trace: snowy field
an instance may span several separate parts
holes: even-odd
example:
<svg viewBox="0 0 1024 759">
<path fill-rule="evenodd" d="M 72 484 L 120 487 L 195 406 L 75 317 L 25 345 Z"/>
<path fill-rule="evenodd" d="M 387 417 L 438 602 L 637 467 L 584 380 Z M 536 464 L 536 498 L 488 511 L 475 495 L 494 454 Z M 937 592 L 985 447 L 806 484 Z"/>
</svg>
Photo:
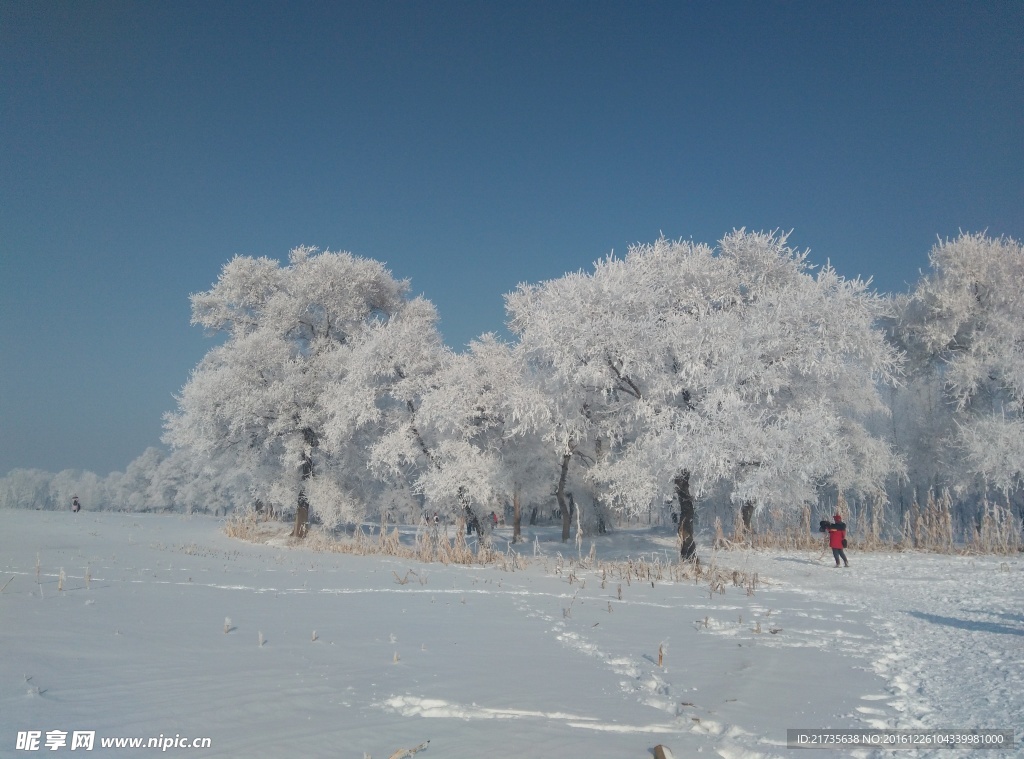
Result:
<svg viewBox="0 0 1024 759">
<path fill-rule="evenodd" d="M 837 570 L 818 552 L 733 552 L 703 559 L 759 575 L 755 592 L 730 585 L 713 595 L 705 583 L 627 582 L 558 564 L 556 556 L 576 557 L 576 545 L 562 545 L 547 527 L 528 533 L 527 569 L 425 565 L 399 559 L 321 553 L 234 541 L 211 518 L 94 513 L 2 511 L 0 526 L 0 757 L 33 755 L 18 746 L 18 735 L 37 730 L 46 756 L 70 752 L 74 730 L 96 734 L 92 755 L 151 756 L 159 749 L 102 748 L 101 738 L 209 738 L 209 748 L 169 749 L 165 754 L 210 757 L 328 757 L 385 759 L 430 740 L 417 757 L 650 757 L 660 743 L 680 758 L 699 754 L 732 758 L 823 755 L 786 747 L 786 728 L 913 728 L 1013 730 L 1018 748 L 978 755 L 1021 756 L 1024 685 L 1024 564 L 1019 557 L 956 557 L 921 554 L 851 554 L 851 569 Z M 665 557 L 675 552 L 671 534 L 648 530 L 619 532 L 594 540 L 598 558 Z M 47 752 L 46 739 L 65 731 L 68 745 Z M 946 751 L 907 751 L 894 756 L 952 755 Z M 833 752 L 829 755 L 882 756 L 882 751 Z"/>
</svg>

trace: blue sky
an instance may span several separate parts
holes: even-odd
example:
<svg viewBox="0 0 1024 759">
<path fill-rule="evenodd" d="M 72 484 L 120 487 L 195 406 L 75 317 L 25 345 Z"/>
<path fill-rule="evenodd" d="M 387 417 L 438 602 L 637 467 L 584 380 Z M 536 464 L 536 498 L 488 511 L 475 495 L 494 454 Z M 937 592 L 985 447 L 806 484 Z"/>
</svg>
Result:
<svg viewBox="0 0 1024 759">
<path fill-rule="evenodd" d="M 552 278 L 661 235 L 713 242 L 735 227 L 794 230 L 790 241 L 848 276 L 872 276 L 879 291 L 904 291 L 916 280 L 934 240 L 965 230 L 1024 238 L 1024 4 L 1017 2 L 322 2 L 0 2 L 0 474 L 16 468 L 119 470 L 160 437 L 164 412 L 212 342 L 189 323 L 189 294 L 209 288 L 234 253 L 284 258 L 295 245 L 306 244 L 377 258 L 438 306 L 446 339 L 455 347 L 503 325 L 503 295 L 521 282 Z"/>
</svg>

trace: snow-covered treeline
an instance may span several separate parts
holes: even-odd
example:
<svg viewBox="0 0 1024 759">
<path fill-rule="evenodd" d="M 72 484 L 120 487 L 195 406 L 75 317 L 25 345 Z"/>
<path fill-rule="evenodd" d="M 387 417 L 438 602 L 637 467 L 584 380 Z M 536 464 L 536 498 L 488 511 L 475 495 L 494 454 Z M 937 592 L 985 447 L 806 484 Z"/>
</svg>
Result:
<svg viewBox="0 0 1024 759">
<path fill-rule="evenodd" d="M 219 462 L 200 463 L 190 452 L 176 451 L 170 453 L 151 447 L 129 464 L 125 472 L 114 472 L 103 478 L 89 471 L 65 470 L 55 474 L 37 469 L 15 469 L 0 479 L 0 508 L 24 508 L 44 510 L 68 510 L 75 495 L 85 511 L 102 510 L 142 512 L 181 511 L 215 514 L 225 514 L 252 503 L 248 473 L 219 468 Z"/>
<path fill-rule="evenodd" d="M 574 526 L 595 531 L 616 517 L 669 509 L 677 515 L 683 553 L 690 551 L 699 513 L 735 514 L 748 525 L 762 513 L 797 513 L 806 505 L 830 509 L 841 494 L 851 505 L 887 502 L 895 522 L 926 491 L 949 489 L 964 530 L 975 522 L 984 495 L 1020 508 L 1024 453 L 1024 250 L 1013 240 L 968 234 L 934 246 L 930 269 L 911 293 L 879 296 L 864 281 L 844 279 L 828 266 L 817 268 L 781 234 L 739 231 L 713 246 L 663 239 L 596 262 L 593 270 L 521 287 L 505 297 L 512 343 L 485 334 L 461 354 L 446 348 L 438 332 L 435 308 L 376 260 L 300 247 L 285 264 L 266 258 L 235 257 L 209 291 L 192 296 L 193 322 L 222 337 L 193 371 L 165 425 L 169 456 L 150 449 L 123 472 L 101 479 L 90 473 L 17 471 L 0 480 L 0 506 L 62 508 L 75 491 L 88 507 L 222 512 L 260 502 L 295 515 L 299 533 L 310 516 L 329 525 L 389 515 L 413 522 L 434 513 L 472 521 L 494 512 L 519 519 L 559 514 L 566 540 Z"/>
</svg>

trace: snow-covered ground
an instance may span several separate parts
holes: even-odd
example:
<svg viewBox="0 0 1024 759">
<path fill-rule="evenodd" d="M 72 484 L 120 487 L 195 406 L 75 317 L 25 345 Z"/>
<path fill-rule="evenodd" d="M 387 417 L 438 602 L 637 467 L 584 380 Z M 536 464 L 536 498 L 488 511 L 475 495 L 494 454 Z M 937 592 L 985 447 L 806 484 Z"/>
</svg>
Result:
<svg viewBox="0 0 1024 759">
<path fill-rule="evenodd" d="M 420 757 L 649 757 L 658 743 L 682 758 L 700 753 L 730 758 L 815 755 L 786 747 L 786 728 L 1013 729 L 1018 748 L 995 755 L 1021 755 L 1024 690 L 1024 563 L 1020 557 L 963 557 L 922 554 L 851 554 L 851 568 L 837 570 L 818 552 L 737 551 L 703 558 L 759 576 L 755 591 L 731 585 L 713 594 L 706 583 L 626 580 L 568 565 L 578 548 L 561 544 L 549 527 L 529 532 L 526 569 L 425 565 L 403 559 L 323 553 L 236 541 L 224 536 L 219 520 L 198 517 L 2 511 L 0 523 L 0 757 L 32 755 L 18 746 L 19 737 L 38 730 L 41 751 L 54 731 L 66 732 L 69 752 L 74 731 L 94 732 L 93 755 L 145 755 L 158 749 L 103 749 L 102 737 L 210 738 L 210 747 L 165 752 L 208 757 L 328 757 L 385 759 L 430 740 Z M 672 536 L 647 530 L 617 532 L 593 541 L 599 559 L 672 557 Z M 938 751 L 903 751 L 896 756 L 938 755 Z"/>
</svg>

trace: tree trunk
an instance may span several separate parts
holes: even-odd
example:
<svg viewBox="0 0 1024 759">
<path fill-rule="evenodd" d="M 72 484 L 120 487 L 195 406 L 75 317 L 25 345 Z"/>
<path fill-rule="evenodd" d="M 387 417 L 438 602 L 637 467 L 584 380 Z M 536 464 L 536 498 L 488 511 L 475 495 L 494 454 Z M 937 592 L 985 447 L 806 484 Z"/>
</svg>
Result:
<svg viewBox="0 0 1024 759">
<path fill-rule="evenodd" d="M 570 509 L 570 522 L 576 521 L 577 527 L 577 531 L 583 534 L 586 534 L 583 528 L 583 516 L 581 507 L 575 502 L 573 494 L 571 492 L 566 494 Z"/>
<path fill-rule="evenodd" d="M 313 475 L 312 449 L 317 445 L 317 438 L 312 429 L 306 428 L 302 431 L 305 443 L 301 467 L 301 476 L 302 484 L 298 495 L 295 521 L 292 536 L 298 538 L 304 538 L 308 532 L 309 506 L 305 491 L 305 484 Z"/>
<path fill-rule="evenodd" d="M 298 497 L 296 514 L 292 537 L 303 538 L 306 536 L 308 528 L 309 508 L 308 501 L 305 494 L 305 491 L 300 489 Z"/>
<path fill-rule="evenodd" d="M 565 486 L 571 454 L 567 454 L 563 456 L 558 484 L 556 491 L 556 498 L 561 512 L 562 524 L 562 533 L 561 538 L 563 543 L 568 542 L 570 534 L 571 519 L 568 506 L 565 495 Z"/>
<path fill-rule="evenodd" d="M 518 484 L 514 486 L 513 501 L 513 533 L 512 542 L 517 543 L 521 542 L 521 512 L 520 489 Z"/>
<path fill-rule="evenodd" d="M 678 531 L 680 543 L 681 558 L 685 560 L 697 560 L 694 536 L 695 508 L 689 485 L 689 479 L 690 475 L 688 471 L 684 471 L 674 479 L 674 483 L 680 508 Z"/>
<path fill-rule="evenodd" d="M 606 525 L 605 521 L 606 511 L 602 502 L 596 495 L 592 495 L 592 508 L 595 515 L 597 534 L 605 534 L 606 530 Z M 595 465 L 600 466 L 605 461 L 605 453 L 602 439 L 599 436 L 595 441 Z"/>
<path fill-rule="evenodd" d="M 747 499 L 741 507 L 741 516 L 744 532 L 744 538 L 745 538 L 753 534 L 752 527 L 752 520 L 755 509 L 755 505 L 753 501 Z"/>
</svg>

